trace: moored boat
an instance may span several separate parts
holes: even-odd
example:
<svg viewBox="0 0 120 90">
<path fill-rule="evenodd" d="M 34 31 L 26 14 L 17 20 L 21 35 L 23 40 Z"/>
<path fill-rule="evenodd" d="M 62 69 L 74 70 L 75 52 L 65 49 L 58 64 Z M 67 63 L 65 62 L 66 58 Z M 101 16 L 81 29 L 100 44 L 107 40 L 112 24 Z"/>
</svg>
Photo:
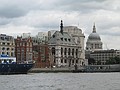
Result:
<svg viewBox="0 0 120 90">
<path fill-rule="evenodd" d="M 16 57 L 10 57 L 6 55 L 0 55 L 0 74 L 27 74 L 29 70 L 33 67 L 34 63 L 32 62 L 18 63 L 16 63 Z"/>
</svg>

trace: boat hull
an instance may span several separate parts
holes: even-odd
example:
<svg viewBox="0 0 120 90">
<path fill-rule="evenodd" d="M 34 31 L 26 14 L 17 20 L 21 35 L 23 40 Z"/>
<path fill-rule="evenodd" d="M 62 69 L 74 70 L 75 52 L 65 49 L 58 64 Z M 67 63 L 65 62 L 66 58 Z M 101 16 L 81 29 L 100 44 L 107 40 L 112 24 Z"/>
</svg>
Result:
<svg viewBox="0 0 120 90">
<path fill-rule="evenodd" d="M 27 74 L 29 70 L 33 67 L 33 66 L 32 62 L 31 64 L 0 64 L 0 73 L 1 75 L 6 74 L 4 75 L 11 74 Z"/>
</svg>

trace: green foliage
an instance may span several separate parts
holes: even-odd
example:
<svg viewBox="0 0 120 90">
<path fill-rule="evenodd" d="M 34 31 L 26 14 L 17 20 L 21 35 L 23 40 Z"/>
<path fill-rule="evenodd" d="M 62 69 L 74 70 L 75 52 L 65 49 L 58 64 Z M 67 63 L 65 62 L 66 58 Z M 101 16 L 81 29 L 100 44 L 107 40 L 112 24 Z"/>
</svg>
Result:
<svg viewBox="0 0 120 90">
<path fill-rule="evenodd" d="M 95 63 L 95 62 L 94 58 L 89 58 L 88 61 L 89 66 L 90 65 L 94 65 Z"/>
<path fill-rule="evenodd" d="M 106 64 L 120 64 L 120 58 L 116 56 L 117 57 L 113 57 L 106 61 Z"/>
<path fill-rule="evenodd" d="M 101 61 L 97 61 L 97 65 L 101 65 Z"/>
</svg>

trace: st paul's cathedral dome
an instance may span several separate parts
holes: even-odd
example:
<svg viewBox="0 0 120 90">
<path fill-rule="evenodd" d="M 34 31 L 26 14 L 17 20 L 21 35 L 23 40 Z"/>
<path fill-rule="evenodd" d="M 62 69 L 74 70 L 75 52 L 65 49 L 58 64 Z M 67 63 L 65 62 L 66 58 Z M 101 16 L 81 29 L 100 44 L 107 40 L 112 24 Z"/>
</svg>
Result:
<svg viewBox="0 0 120 90">
<path fill-rule="evenodd" d="M 86 43 L 86 50 L 93 50 L 91 51 L 97 50 L 101 50 L 102 48 L 102 44 L 101 39 L 99 35 L 98 33 L 97 35 L 95 24 L 94 24 L 92 33 L 89 35 Z"/>
</svg>

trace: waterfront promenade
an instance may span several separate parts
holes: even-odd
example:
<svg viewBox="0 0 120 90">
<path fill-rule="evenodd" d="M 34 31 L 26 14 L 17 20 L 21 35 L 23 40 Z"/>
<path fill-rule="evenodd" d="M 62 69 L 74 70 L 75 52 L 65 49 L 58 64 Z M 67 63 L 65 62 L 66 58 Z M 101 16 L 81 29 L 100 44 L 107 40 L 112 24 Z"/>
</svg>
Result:
<svg viewBox="0 0 120 90">
<path fill-rule="evenodd" d="M 60 68 L 54 67 L 56 68 L 33 68 L 28 72 L 32 73 L 36 73 L 47 72 L 45 73 L 52 72 L 73 72 L 75 69 L 75 67 L 58 67 Z M 82 67 L 79 67 L 78 70 L 82 70 Z"/>
</svg>

